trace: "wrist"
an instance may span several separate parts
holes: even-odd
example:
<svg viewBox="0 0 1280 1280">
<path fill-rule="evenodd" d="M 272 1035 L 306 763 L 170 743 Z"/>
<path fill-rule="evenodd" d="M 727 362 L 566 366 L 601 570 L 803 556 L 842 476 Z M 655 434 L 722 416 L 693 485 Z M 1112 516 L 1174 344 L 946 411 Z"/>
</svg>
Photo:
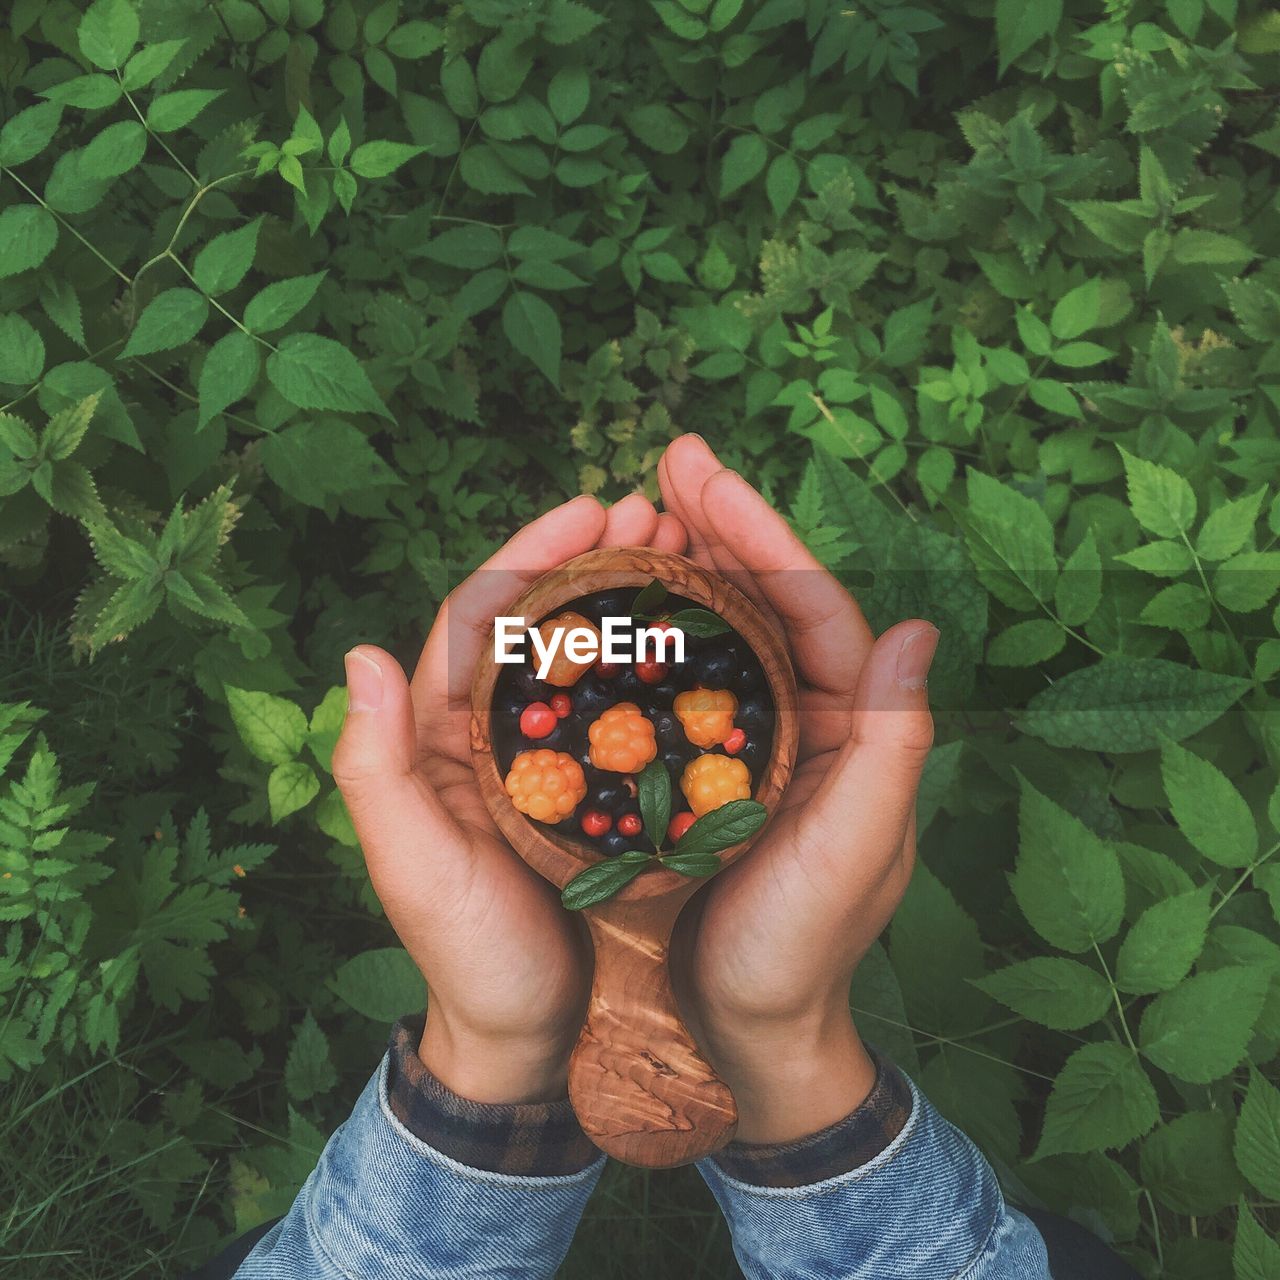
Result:
<svg viewBox="0 0 1280 1280">
<path fill-rule="evenodd" d="M 568 1058 L 574 1044 L 561 1036 L 531 1037 L 475 1031 L 434 1006 L 428 1012 L 417 1055 L 429 1071 L 450 1091 L 474 1102 L 494 1104 L 542 1103 L 562 1100 L 567 1094 Z"/>
<path fill-rule="evenodd" d="M 723 1031 L 707 1030 L 706 1052 L 734 1094 L 739 1110 L 738 1142 L 775 1144 L 796 1141 L 837 1123 L 865 1101 L 875 1084 L 876 1067 L 857 1033 L 847 1008 L 817 1011 L 792 1019 L 744 1024 Z"/>
</svg>

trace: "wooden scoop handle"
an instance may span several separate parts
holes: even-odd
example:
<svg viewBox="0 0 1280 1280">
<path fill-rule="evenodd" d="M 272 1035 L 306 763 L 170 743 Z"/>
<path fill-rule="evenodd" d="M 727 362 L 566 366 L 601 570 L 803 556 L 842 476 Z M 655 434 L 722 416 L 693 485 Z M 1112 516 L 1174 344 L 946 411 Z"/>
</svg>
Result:
<svg viewBox="0 0 1280 1280">
<path fill-rule="evenodd" d="M 579 1120 L 590 1139 L 610 1156 L 639 1167 L 662 1168 L 686 1164 L 718 1150 L 731 1139 L 737 1124 L 737 1109 L 730 1090 L 699 1051 L 681 1017 L 672 989 L 667 964 L 671 933 L 677 911 L 639 911 L 620 902 L 586 912 L 596 954 L 593 988 L 585 1023 L 569 1065 L 569 1094 Z"/>
</svg>

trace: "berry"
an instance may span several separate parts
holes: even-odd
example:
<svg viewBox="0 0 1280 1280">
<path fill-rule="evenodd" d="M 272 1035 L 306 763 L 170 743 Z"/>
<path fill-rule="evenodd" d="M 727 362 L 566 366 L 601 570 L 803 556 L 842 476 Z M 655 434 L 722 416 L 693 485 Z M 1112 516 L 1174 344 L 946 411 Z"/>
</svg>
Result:
<svg viewBox="0 0 1280 1280">
<path fill-rule="evenodd" d="M 666 677 L 668 670 L 668 663 L 653 661 L 644 661 L 635 663 L 635 671 L 638 678 L 643 682 L 649 685 L 656 685 Z"/>
<path fill-rule="evenodd" d="M 556 693 L 550 700 L 549 706 L 558 719 L 563 719 L 570 715 L 573 708 L 571 698 L 566 693 Z"/>
<path fill-rule="evenodd" d="M 592 838 L 597 838 L 606 834 L 612 826 L 612 819 L 608 814 L 593 809 L 585 812 L 580 819 L 580 823 L 583 833 Z"/>
<path fill-rule="evenodd" d="M 529 700 L 545 701 L 553 691 L 546 683 L 538 679 L 533 667 L 524 667 L 515 676 L 516 689 Z"/>
<path fill-rule="evenodd" d="M 629 665 L 622 667 L 614 679 L 614 696 L 624 700 L 637 700 L 646 696 L 649 688 L 639 678 L 634 667 Z"/>
<path fill-rule="evenodd" d="M 674 713 L 669 711 L 659 711 L 652 718 L 657 740 L 664 751 L 679 748 L 684 742 L 683 728 Z"/>
<path fill-rule="evenodd" d="M 664 750 L 661 758 L 663 765 L 672 776 L 679 777 L 687 761 L 687 756 L 685 751 L 678 749 Z"/>
<path fill-rule="evenodd" d="M 711 649 L 699 653 L 694 661 L 694 668 L 698 681 L 707 687 L 716 688 L 724 688 L 730 684 L 737 664 L 731 654 L 722 649 Z"/>
<path fill-rule="evenodd" d="M 695 745 L 705 749 L 721 744 L 733 730 L 738 704 L 735 695 L 727 689 L 708 689 L 700 687 L 680 694 L 674 699 L 674 709 L 683 726 L 686 737 Z"/>
<path fill-rule="evenodd" d="M 600 781 L 592 784 L 589 791 L 590 801 L 594 809 L 610 814 L 616 814 L 623 805 L 630 802 L 631 798 L 628 794 L 619 775 L 598 774 Z"/>
<path fill-rule="evenodd" d="M 736 758 L 744 762 L 754 777 L 758 776 L 759 770 L 766 761 L 767 755 L 765 744 L 755 739 L 750 739 L 737 755 Z"/>
<path fill-rule="evenodd" d="M 736 716 L 736 723 L 749 733 L 770 727 L 772 716 L 762 696 L 756 695 L 742 701 Z"/>
<path fill-rule="evenodd" d="M 674 815 L 669 822 L 667 833 L 668 837 L 673 843 L 678 841 L 688 830 L 696 820 L 694 813 L 687 811 L 682 811 Z"/>
<path fill-rule="evenodd" d="M 736 727 L 722 743 L 723 748 L 729 755 L 738 755 L 747 744 L 747 736 L 744 730 Z"/>
<path fill-rule="evenodd" d="M 607 710 L 591 724 L 588 733 L 591 749 L 591 760 L 594 767 L 620 773 L 633 773 L 641 769 L 657 755 L 657 746 L 653 724 L 645 718 L 636 704 L 629 702 L 621 702 Z"/>
<path fill-rule="evenodd" d="M 607 679 L 611 679 L 617 675 L 621 668 L 620 664 L 601 660 L 596 663 L 593 668 L 596 674 L 602 678 Z"/>
<path fill-rule="evenodd" d="M 604 680 L 594 674 L 583 678 L 575 687 L 572 700 L 573 710 L 584 722 L 589 723 L 593 720 L 614 701 L 614 693 Z"/>
<path fill-rule="evenodd" d="M 697 757 L 686 766 L 681 777 L 680 786 L 694 814 L 700 817 L 733 800 L 750 798 L 751 790 L 750 773 L 742 760 L 718 754 L 708 754 Z"/>
<path fill-rule="evenodd" d="M 612 830 L 600 838 L 598 848 L 607 857 L 616 857 L 629 850 L 633 847 L 633 841 L 616 830 Z"/>
<path fill-rule="evenodd" d="M 654 708 L 671 706 L 676 695 L 680 690 L 669 675 L 664 680 L 657 684 L 651 686 L 649 697 Z"/>
<path fill-rule="evenodd" d="M 745 692 L 753 692 L 761 688 L 763 681 L 763 673 L 760 667 L 754 662 L 740 663 L 731 681 L 732 686 Z"/>
<path fill-rule="evenodd" d="M 552 644 L 553 636 L 557 629 L 563 629 L 562 641 L 554 651 L 555 655 L 545 678 L 546 682 L 559 688 L 572 687 L 595 663 L 600 650 L 600 632 L 583 614 L 566 611 L 539 624 L 536 629 L 548 647 Z M 579 662 L 569 657 L 565 650 L 567 643 L 567 633 L 577 629 L 587 629 L 595 635 L 595 647 L 589 659 Z"/>
<path fill-rule="evenodd" d="M 497 695 L 495 708 L 498 721 L 518 721 L 521 714 L 527 704 L 527 699 L 521 694 L 513 690 L 508 690 Z"/>
<path fill-rule="evenodd" d="M 617 830 L 626 837 L 634 837 L 640 834 L 643 829 L 643 824 L 639 815 L 634 813 L 626 813 L 619 818 L 617 824 Z"/>
<path fill-rule="evenodd" d="M 558 823 L 571 814 L 586 794 L 586 781 L 581 767 L 570 755 L 544 748 L 519 752 L 515 758 L 505 780 L 505 789 L 518 810 L 536 821 L 547 823 Z"/>
<path fill-rule="evenodd" d="M 521 732 L 526 738 L 535 739 L 545 738 L 558 725 L 558 718 L 551 706 L 543 702 L 535 702 L 526 706 L 520 715 L 519 723 Z"/>
</svg>

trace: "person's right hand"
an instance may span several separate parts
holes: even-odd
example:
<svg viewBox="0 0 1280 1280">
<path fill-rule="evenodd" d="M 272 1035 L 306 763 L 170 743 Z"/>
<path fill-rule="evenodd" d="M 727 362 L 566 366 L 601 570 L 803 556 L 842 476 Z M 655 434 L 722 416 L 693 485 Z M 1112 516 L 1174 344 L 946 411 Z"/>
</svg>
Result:
<svg viewBox="0 0 1280 1280">
<path fill-rule="evenodd" d="M 523 529 L 442 603 L 410 685 L 395 658 L 373 645 L 359 645 L 346 655 L 349 709 L 333 758 L 333 772 L 363 847 L 372 883 L 396 932 L 425 977 L 429 990 L 428 1014 L 419 1054 L 432 1073 L 457 1094 L 481 1102 L 538 1101 L 564 1096 L 568 1057 L 581 1026 L 590 983 L 591 956 L 580 921 L 562 908 L 556 890 L 525 865 L 505 841 L 486 809 L 469 757 L 470 691 L 473 672 L 494 621 L 532 579 L 597 546 L 647 545 L 680 553 L 687 542 L 682 524 L 636 494 L 605 510 L 595 499 L 583 496 L 556 508 Z"/>
</svg>

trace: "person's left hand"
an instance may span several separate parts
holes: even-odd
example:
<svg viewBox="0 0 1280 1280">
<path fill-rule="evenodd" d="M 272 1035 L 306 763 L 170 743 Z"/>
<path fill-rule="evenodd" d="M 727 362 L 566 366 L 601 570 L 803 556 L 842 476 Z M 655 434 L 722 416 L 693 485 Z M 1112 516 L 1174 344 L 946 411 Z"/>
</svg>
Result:
<svg viewBox="0 0 1280 1280">
<path fill-rule="evenodd" d="M 700 436 L 682 436 L 667 449 L 658 470 L 665 505 L 688 529 L 690 558 L 723 573 L 775 618 L 789 641 L 800 693 L 798 767 L 766 829 L 745 856 L 710 882 L 682 918 L 672 965 L 693 1029 L 740 1104 L 739 1139 L 761 1142 L 789 1141 L 839 1120 L 864 1099 L 874 1083 L 874 1069 L 850 1017 L 848 994 L 852 972 L 898 906 L 910 879 L 915 851 L 914 806 L 918 783 L 933 737 L 925 679 L 939 637 L 936 628 L 922 620 L 901 621 L 876 639 L 853 598 L 807 550 L 784 521 L 740 475 L 724 468 Z"/>
</svg>

